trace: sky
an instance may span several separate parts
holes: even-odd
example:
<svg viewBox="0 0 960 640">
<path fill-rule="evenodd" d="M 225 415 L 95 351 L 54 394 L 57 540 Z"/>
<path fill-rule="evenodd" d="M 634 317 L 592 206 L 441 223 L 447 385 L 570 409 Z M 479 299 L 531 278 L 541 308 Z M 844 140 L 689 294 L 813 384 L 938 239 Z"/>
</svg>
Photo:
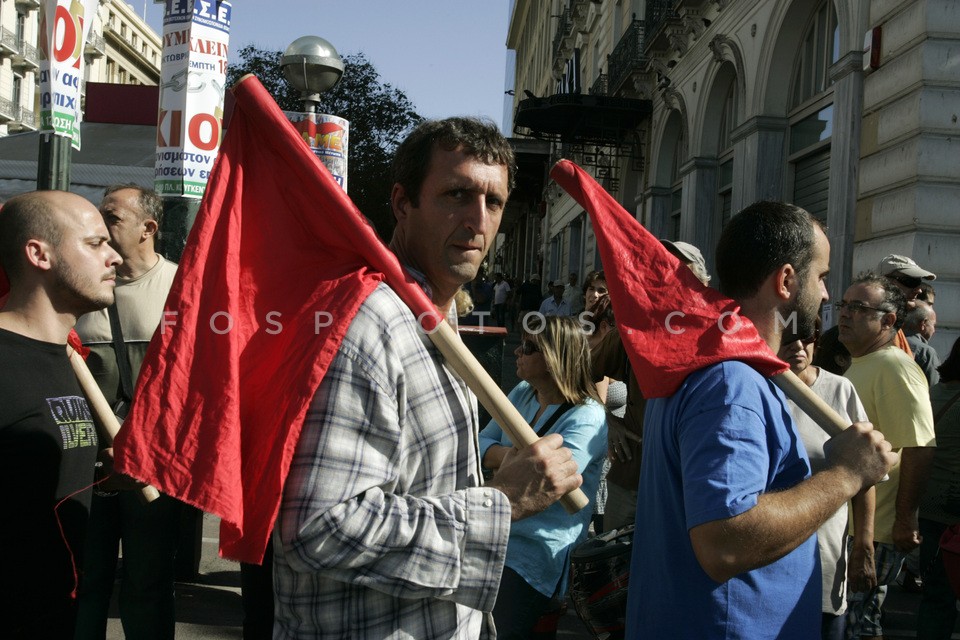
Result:
<svg viewBox="0 0 960 640">
<path fill-rule="evenodd" d="M 269 50 L 284 50 L 296 37 L 315 35 L 327 39 L 342 56 L 362 52 L 378 71 L 382 82 L 404 91 L 420 115 L 431 119 L 457 115 L 487 116 L 502 126 L 504 119 L 505 68 L 507 57 L 506 42 L 510 0 L 233 0 L 230 45 L 232 53 L 249 43 Z M 163 5 L 150 0 L 131 0 L 131 5 L 157 33 L 162 34 Z M 235 53 L 230 54 L 230 62 L 236 61 Z"/>
</svg>

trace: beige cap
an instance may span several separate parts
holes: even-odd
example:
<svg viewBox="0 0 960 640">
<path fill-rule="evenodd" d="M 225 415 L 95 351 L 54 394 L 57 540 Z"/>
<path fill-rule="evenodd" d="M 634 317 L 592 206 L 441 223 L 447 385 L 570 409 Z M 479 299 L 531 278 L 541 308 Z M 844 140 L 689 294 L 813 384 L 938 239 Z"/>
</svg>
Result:
<svg viewBox="0 0 960 640">
<path fill-rule="evenodd" d="M 909 277 L 931 280 L 935 280 L 937 275 L 919 267 L 915 261 L 908 257 L 894 254 L 890 254 L 882 259 L 877 268 L 877 272 L 881 275 L 887 276 L 893 273 L 900 273 Z"/>
</svg>

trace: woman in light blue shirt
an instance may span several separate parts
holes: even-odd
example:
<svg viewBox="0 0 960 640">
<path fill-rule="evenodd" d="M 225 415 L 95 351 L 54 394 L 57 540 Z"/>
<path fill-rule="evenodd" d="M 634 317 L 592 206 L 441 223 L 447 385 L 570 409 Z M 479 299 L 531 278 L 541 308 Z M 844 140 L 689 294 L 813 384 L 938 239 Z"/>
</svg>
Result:
<svg viewBox="0 0 960 640">
<path fill-rule="evenodd" d="M 589 496 L 595 496 L 607 447 L 605 414 L 590 375 L 590 353 L 585 334 L 575 318 L 546 317 L 542 323 L 532 322 L 516 352 L 518 377 L 522 380 L 509 394 L 509 399 L 538 434 L 559 433 L 564 437 L 564 446 L 570 449 L 584 479 L 581 489 Z M 558 502 L 542 512 L 512 524 L 504 571 L 493 614 L 499 639 L 529 638 L 536 620 L 546 611 L 553 596 L 561 596 L 566 592 L 570 550 L 585 537 L 591 516 L 591 505 L 570 516 Z M 492 420 L 480 434 L 481 457 L 485 468 L 496 470 L 513 445 L 497 423 Z"/>
</svg>

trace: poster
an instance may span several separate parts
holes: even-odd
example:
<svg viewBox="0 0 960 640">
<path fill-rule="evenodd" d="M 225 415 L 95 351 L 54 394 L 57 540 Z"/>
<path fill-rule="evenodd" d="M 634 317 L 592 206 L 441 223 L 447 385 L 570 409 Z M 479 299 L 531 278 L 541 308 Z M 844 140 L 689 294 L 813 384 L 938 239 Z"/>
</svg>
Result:
<svg viewBox="0 0 960 640">
<path fill-rule="evenodd" d="M 39 48 L 40 52 L 40 130 L 70 138 L 72 147 L 79 150 L 81 146 L 80 125 L 82 119 L 81 104 L 81 86 L 83 82 L 84 47 L 97 11 L 98 0 L 44 0 L 40 14 Z"/>
<path fill-rule="evenodd" d="M 232 5 L 228 1 L 184 0 L 166 0 L 165 4 L 155 171 L 155 190 L 162 196 L 202 197 L 222 138 L 223 107 Z"/>
<path fill-rule="evenodd" d="M 293 112 L 285 111 L 284 113 L 292 122 L 310 148 L 326 167 L 343 189 L 347 191 L 349 131 L 349 121 L 333 115 L 304 112 Z"/>
</svg>

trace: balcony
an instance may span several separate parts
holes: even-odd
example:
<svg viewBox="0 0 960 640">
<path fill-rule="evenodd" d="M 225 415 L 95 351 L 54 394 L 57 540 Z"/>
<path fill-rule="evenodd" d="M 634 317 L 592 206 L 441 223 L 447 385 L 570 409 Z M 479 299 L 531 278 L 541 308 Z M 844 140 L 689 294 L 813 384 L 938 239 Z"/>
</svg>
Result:
<svg viewBox="0 0 960 640">
<path fill-rule="evenodd" d="M 22 71 L 31 71 L 39 69 L 39 53 L 36 47 L 26 41 L 21 39 L 18 44 L 17 51 L 12 58 L 12 66 L 15 70 Z"/>
<path fill-rule="evenodd" d="M 646 11 L 646 23 L 645 28 L 647 38 L 644 43 L 644 51 L 648 52 L 653 48 L 665 47 L 668 41 L 665 27 L 672 23 L 679 24 L 680 17 L 675 7 L 677 0 L 648 0 Z"/>
<path fill-rule="evenodd" d="M 568 8 L 563 11 L 557 18 L 558 22 L 557 28 L 553 42 L 553 70 L 555 76 L 562 75 L 564 67 L 572 52 L 572 40 L 573 28 L 570 9 Z"/>
<path fill-rule="evenodd" d="M 94 59 L 102 57 L 105 55 L 105 42 L 103 36 L 99 34 L 91 32 L 85 45 L 84 52 L 85 57 L 89 59 Z"/>
<path fill-rule="evenodd" d="M 635 72 L 641 71 L 647 59 L 644 53 L 644 40 L 645 28 L 644 21 L 634 18 L 608 58 L 609 89 L 612 94 L 616 94 L 623 86 L 628 78 Z"/>
<path fill-rule="evenodd" d="M 540 139 L 569 144 L 619 145 L 652 111 L 651 100 L 645 100 L 598 95 L 585 95 L 577 93 L 560 93 L 545 97 L 533 97 L 519 101 L 514 120 L 516 133 Z"/>
<path fill-rule="evenodd" d="M 12 101 L 6 98 L 0 97 L 0 124 L 3 124 L 13 120 L 16 114 L 16 108 Z"/>
<path fill-rule="evenodd" d="M 16 0 L 15 5 L 17 10 L 22 12 L 27 13 L 32 10 L 40 8 L 40 0 Z"/>
<path fill-rule="evenodd" d="M 15 34 L 11 31 L 5 28 L 0 27 L 0 57 L 14 56 L 19 53 L 18 40 Z"/>
<path fill-rule="evenodd" d="M 38 127 L 38 123 L 37 114 L 31 110 L 18 106 L 15 113 L 14 122 L 10 123 L 9 128 L 24 131 L 35 131 Z"/>
<path fill-rule="evenodd" d="M 603 96 L 608 95 L 608 74 L 599 74 L 591 87 L 588 91 L 590 95 L 596 95 Z"/>
</svg>

